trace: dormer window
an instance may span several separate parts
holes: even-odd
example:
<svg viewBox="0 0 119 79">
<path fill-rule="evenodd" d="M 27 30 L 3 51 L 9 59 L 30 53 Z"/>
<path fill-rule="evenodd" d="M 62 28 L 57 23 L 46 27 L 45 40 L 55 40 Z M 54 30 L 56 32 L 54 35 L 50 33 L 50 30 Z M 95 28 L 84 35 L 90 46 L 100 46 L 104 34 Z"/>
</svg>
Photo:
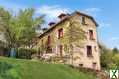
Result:
<svg viewBox="0 0 119 79">
<path fill-rule="evenodd" d="M 62 38 L 63 36 L 63 29 L 62 28 L 58 30 L 58 39 Z"/>
</svg>

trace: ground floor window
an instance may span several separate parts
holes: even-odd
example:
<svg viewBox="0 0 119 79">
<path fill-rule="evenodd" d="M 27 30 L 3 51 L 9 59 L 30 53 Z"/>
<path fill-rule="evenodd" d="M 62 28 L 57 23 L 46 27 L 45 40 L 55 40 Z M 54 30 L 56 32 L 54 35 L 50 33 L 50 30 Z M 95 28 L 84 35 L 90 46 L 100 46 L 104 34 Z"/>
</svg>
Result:
<svg viewBox="0 0 119 79">
<path fill-rule="evenodd" d="M 87 46 L 87 55 L 88 57 L 92 57 L 92 46 Z"/>
<path fill-rule="evenodd" d="M 48 45 L 46 52 L 47 53 L 52 53 L 52 48 L 49 46 Z"/>
</svg>

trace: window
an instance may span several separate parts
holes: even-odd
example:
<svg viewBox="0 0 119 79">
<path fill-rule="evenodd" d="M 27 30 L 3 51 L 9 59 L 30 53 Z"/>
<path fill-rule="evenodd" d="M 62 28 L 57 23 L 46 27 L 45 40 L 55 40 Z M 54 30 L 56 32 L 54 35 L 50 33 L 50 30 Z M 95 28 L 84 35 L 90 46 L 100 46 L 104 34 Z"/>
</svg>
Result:
<svg viewBox="0 0 119 79">
<path fill-rule="evenodd" d="M 89 39 L 91 40 L 95 39 L 93 37 L 93 30 L 89 30 Z"/>
<path fill-rule="evenodd" d="M 85 17 L 84 16 L 80 16 L 81 25 L 82 24 L 86 24 L 85 19 Z"/>
<path fill-rule="evenodd" d="M 60 56 L 62 57 L 63 50 L 63 46 L 61 45 L 59 46 L 60 52 Z"/>
<path fill-rule="evenodd" d="M 58 30 L 58 39 L 62 38 L 63 36 L 63 29 L 62 28 Z"/>
<path fill-rule="evenodd" d="M 48 45 L 52 44 L 51 43 L 51 38 L 52 37 L 48 36 Z"/>
<path fill-rule="evenodd" d="M 49 46 L 47 46 L 46 54 L 47 53 L 52 53 L 52 48 Z"/>
<path fill-rule="evenodd" d="M 87 55 L 88 57 L 92 57 L 92 47 L 91 46 L 87 46 Z"/>
<path fill-rule="evenodd" d="M 47 48 L 46 53 L 52 53 L 52 49 L 50 45 L 51 45 L 51 36 L 49 35 L 47 39 Z"/>
</svg>

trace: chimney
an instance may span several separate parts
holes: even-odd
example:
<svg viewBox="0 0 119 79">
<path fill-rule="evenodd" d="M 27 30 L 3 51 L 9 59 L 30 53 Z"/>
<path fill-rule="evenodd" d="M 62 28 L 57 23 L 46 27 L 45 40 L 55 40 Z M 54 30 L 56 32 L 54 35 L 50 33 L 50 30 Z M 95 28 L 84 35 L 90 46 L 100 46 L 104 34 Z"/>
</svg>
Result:
<svg viewBox="0 0 119 79">
<path fill-rule="evenodd" d="M 47 25 L 52 26 L 56 23 L 55 22 L 51 22 Z"/>
<path fill-rule="evenodd" d="M 68 15 L 63 13 L 62 13 L 58 16 L 59 19 L 63 19 Z"/>
</svg>

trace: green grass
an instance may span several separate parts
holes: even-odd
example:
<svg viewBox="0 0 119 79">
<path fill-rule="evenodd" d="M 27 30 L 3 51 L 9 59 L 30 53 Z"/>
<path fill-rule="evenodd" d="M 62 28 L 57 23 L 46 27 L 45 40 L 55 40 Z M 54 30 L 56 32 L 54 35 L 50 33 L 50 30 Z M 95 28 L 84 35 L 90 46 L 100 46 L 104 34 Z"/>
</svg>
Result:
<svg viewBox="0 0 119 79">
<path fill-rule="evenodd" d="M 50 64 L 39 62 L 32 61 L 28 60 L 15 59 L 0 57 L 0 79 L 96 79 L 96 77 L 92 76 L 94 75 L 83 73 L 84 72 L 80 72 L 71 68 L 66 65 L 56 64 Z"/>
</svg>

